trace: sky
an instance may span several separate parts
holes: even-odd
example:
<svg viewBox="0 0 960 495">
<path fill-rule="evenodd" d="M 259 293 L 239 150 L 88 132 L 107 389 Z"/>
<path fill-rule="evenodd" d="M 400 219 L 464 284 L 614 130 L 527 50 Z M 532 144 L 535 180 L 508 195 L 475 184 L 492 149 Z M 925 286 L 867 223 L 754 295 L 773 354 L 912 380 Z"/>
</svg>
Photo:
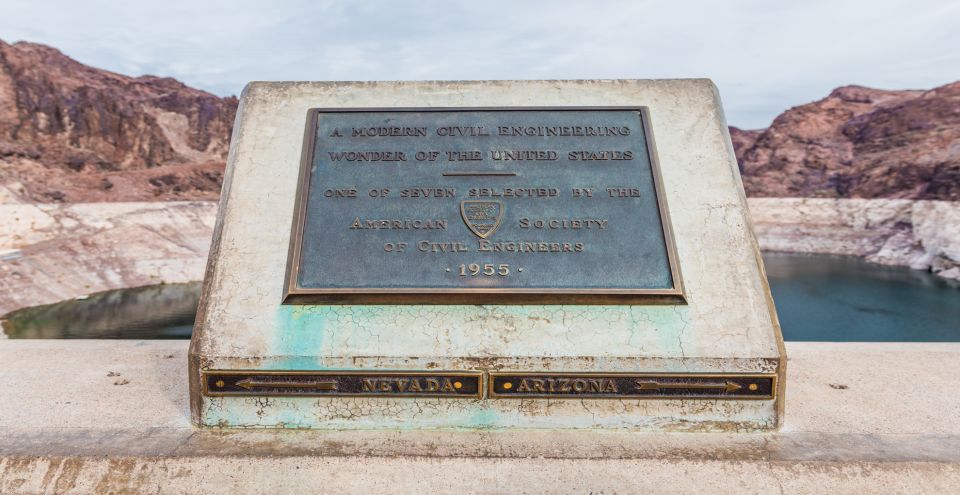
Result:
<svg viewBox="0 0 960 495">
<path fill-rule="evenodd" d="M 613 1 L 387 0 L 349 1 L 297 0 L 112 0 L 0 0 L 0 39 L 9 42 L 22 40 L 49 44 L 83 63 L 128 75 L 172 76 L 191 86 L 222 95 L 238 94 L 250 80 L 584 79 L 709 77 L 719 86 L 729 124 L 745 128 L 764 128 L 784 109 L 825 97 L 834 87 L 855 84 L 887 89 L 927 89 L 960 79 L 960 1 L 898 0 L 848 1 L 840 0 Z"/>
</svg>

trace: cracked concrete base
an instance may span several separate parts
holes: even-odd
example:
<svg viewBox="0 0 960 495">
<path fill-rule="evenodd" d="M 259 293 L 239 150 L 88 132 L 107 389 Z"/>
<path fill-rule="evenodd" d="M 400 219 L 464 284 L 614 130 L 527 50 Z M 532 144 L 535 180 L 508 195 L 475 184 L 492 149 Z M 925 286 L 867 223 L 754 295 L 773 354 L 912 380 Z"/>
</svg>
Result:
<svg viewBox="0 0 960 495">
<path fill-rule="evenodd" d="M 9 340 L 0 344 L 0 494 L 125 494 L 394 493 L 562 493 L 757 494 L 778 493 L 885 494 L 959 493 L 960 484 L 960 394 L 948 393 L 960 371 L 960 344 L 861 344 L 788 343 L 790 361 L 784 425 L 776 433 L 664 433 L 623 431 L 439 430 L 349 431 L 193 428 L 183 371 L 188 355 L 185 341 L 117 341 Z"/>
<path fill-rule="evenodd" d="M 776 428 L 784 380 L 777 400 L 551 400 L 216 398 L 201 396 L 198 384 L 201 369 L 315 370 L 346 369 L 485 371 L 768 373 L 784 374 L 784 350 L 756 242 L 750 226 L 742 186 L 716 88 L 707 80 L 407 82 L 359 83 L 251 83 L 242 95 L 191 352 L 191 376 L 194 421 L 210 426 L 358 429 L 489 428 L 711 430 L 752 430 Z M 631 306 L 338 306 L 280 305 L 307 109 L 314 107 L 422 107 L 427 106 L 499 107 L 522 106 L 648 106 L 688 304 Z"/>
</svg>

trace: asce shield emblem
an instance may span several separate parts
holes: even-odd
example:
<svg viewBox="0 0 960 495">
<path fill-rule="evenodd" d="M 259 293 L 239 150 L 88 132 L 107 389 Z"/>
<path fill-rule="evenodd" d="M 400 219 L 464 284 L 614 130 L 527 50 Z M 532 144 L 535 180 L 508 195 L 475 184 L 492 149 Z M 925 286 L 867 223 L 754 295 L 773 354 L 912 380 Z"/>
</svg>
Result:
<svg viewBox="0 0 960 495">
<path fill-rule="evenodd" d="M 499 201 L 478 201 L 464 200 L 460 205 L 461 215 L 467 227 L 476 235 L 481 238 L 486 238 L 494 233 L 499 226 L 504 215 L 504 205 Z"/>
</svg>

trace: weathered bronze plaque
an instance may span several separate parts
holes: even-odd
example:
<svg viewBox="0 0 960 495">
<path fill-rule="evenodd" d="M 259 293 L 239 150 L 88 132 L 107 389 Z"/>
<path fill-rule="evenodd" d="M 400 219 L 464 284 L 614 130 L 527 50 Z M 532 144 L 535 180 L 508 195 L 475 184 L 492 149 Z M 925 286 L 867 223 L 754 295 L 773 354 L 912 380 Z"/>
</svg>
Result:
<svg viewBox="0 0 960 495">
<path fill-rule="evenodd" d="M 483 303 L 683 303 L 683 295 L 647 112 L 642 108 L 542 108 L 313 109 L 309 113 L 284 299 L 286 303 L 403 303 L 440 304 Z"/>
<path fill-rule="evenodd" d="M 490 372 L 488 398 L 562 398 L 660 399 L 679 398 L 730 399 L 773 399 L 776 388 L 776 375 L 732 374 L 644 374 L 622 373 L 524 373 Z"/>
<path fill-rule="evenodd" d="M 417 372 L 395 371 L 246 371 L 218 370 L 203 372 L 202 382 L 205 396 L 286 396 L 423 397 L 482 398 L 482 372 Z"/>
</svg>

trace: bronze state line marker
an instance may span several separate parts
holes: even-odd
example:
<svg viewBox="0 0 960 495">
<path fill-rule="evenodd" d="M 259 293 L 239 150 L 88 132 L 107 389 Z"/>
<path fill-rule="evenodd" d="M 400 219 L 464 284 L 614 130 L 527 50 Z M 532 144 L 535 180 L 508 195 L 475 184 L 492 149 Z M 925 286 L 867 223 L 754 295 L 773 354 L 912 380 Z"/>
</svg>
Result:
<svg viewBox="0 0 960 495">
<path fill-rule="evenodd" d="M 332 381 L 267 381 L 250 379 L 248 378 L 236 382 L 236 385 L 246 389 L 271 387 L 280 388 L 314 388 L 320 390 L 337 390 L 337 384 Z"/>
</svg>

